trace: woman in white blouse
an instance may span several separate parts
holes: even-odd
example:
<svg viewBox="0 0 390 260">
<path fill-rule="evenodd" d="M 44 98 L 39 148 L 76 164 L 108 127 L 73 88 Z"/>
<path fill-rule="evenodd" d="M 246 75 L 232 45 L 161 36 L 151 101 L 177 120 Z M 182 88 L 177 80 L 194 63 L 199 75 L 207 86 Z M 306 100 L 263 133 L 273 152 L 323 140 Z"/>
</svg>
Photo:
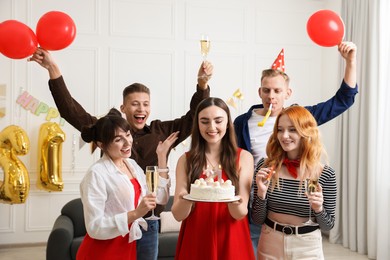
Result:
<svg viewBox="0 0 390 260">
<path fill-rule="evenodd" d="M 167 173 L 160 173 L 156 194 L 147 194 L 145 174 L 138 164 L 130 158 L 133 139 L 130 132 L 130 126 L 118 110 L 113 108 L 107 115 L 101 118 L 93 125 L 84 128 L 80 134 L 85 142 L 94 142 L 103 152 L 103 156 L 91 166 L 80 185 L 81 197 L 83 204 L 85 222 L 87 233 L 77 253 L 77 259 L 136 259 L 136 241 L 142 237 L 141 227 L 147 230 L 147 223 L 142 217 L 158 204 L 165 205 L 169 198 L 170 179 Z M 175 140 L 175 136 L 163 143 L 168 148 Z"/>
</svg>

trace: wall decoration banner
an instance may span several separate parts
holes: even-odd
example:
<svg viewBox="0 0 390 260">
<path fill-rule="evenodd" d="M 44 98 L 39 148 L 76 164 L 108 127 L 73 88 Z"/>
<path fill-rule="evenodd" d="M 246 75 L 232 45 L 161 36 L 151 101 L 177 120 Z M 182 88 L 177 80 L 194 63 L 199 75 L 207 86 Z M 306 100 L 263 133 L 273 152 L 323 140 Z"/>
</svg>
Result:
<svg viewBox="0 0 390 260">
<path fill-rule="evenodd" d="M 23 107 L 25 110 L 29 111 L 35 115 L 38 116 L 41 114 L 46 114 L 46 118 L 45 116 L 46 121 L 51 121 L 51 120 L 59 118 L 59 121 L 60 125 L 64 125 L 65 121 L 64 119 L 60 117 L 60 113 L 59 112 L 56 108 L 50 107 L 45 103 L 39 100 L 31 95 L 26 91 L 24 91 L 24 92 L 20 94 L 16 101 L 16 103 Z"/>
</svg>

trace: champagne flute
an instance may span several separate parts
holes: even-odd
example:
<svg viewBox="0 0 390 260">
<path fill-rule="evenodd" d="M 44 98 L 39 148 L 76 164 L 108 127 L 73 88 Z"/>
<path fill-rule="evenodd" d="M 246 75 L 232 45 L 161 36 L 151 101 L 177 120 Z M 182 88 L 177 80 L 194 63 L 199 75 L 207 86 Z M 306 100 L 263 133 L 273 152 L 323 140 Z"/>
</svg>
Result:
<svg viewBox="0 0 390 260">
<path fill-rule="evenodd" d="M 156 192 L 158 185 L 158 181 L 159 177 L 158 168 L 157 166 L 147 166 L 146 169 L 146 181 L 148 189 L 150 193 Z M 152 215 L 149 217 L 145 219 L 150 220 L 156 220 L 161 219 L 155 215 L 154 214 L 154 209 L 152 209 Z"/>
<path fill-rule="evenodd" d="M 318 182 L 317 180 L 307 179 L 305 181 L 305 187 L 306 191 L 309 195 L 314 192 L 316 191 Z M 312 221 L 311 216 L 311 212 L 312 210 L 310 204 L 309 205 L 309 220 L 303 223 L 305 225 L 312 225 L 316 224 L 316 223 Z"/>
<path fill-rule="evenodd" d="M 208 53 L 209 53 L 210 47 L 210 41 L 208 35 L 202 34 L 201 37 L 200 41 L 201 53 L 202 57 L 203 55 L 203 60 L 206 61 Z"/>
</svg>

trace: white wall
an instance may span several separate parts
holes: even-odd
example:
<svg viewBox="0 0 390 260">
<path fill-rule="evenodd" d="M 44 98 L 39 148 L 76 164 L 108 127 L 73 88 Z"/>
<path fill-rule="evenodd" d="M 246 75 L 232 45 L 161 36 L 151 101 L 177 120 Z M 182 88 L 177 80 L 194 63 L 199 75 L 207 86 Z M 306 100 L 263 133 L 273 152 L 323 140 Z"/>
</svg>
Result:
<svg viewBox="0 0 390 260">
<path fill-rule="evenodd" d="M 310 15 L 320 9 L 331 9 L 337 11 L 340 1 L 310 0 L 206 0 L 43 0 L 39 1 L 25 0 L 0 0 L 0 22 L 11 19 L 15 19 L 25 23 L 34 30 L 39 19 L 44 13 L 54 10 L 65 12 L 74 19 L 77 29 L 76 39 L 67 49 L 53 52 L 72 94 L 93 115 L 104 115 L 111 106 L 120 107 L 122 88 L 134 82 L 145 83 L 152 91 L 152 113 L 150 118 L 170 119 L 182 115 L 189 108 L 189 100 L 195 89 L 197 71 L 201 61 L 199 38 L 202 33 L 207 33 L 212 41 L 209 59 L 215 65 L 215 73 L 210 83 L 212 96 L 217 96 L 226 100 L 240 87 L 245 97 L 238 109 L 231 108 L 234 117 L 246 111 L 251 105 L 260 102 L 257 93 L 261 71 L 271 65 L 281 48 L 285 49 L 286 71 L 290 76 L 294 94 L 287 104 L 298 103 L 304 105 L 313 104 L 330 97 L 338 88 L 341 78 L 338 74 L 338 53 L 336 48 L 322 48 L 311 42 L 306 33 L 306 22 Z M 47 83 L 49 73 L 37 65 L 21 60 L 12 60 L 0 55 L 0 85 L 6 85 L 6 98 L 0 104 L 6 108 L 6 116 L 0 119 L 0 130 L 12 124 L 22 127 L 28 134 L 31 144 L 30 152 L 20 158 L 28 168 L 30 179 L 30 192 L 26 203 L 12 205 L 0 203 L 0 245 L 46 241 L 54 221 L 67 201 L 79 196 L 79 183 L 88 167 L 99 157 L 99 152 L 91 156 L 89 145 L 82 146 L 78 131 L 67 123 L 60 127 L 67 134 L 62 151 L 62 174 L 65 185 L 63 192 L 48 192 L 36 188 L 38 159 L 38 136 L 40 126 L 46 122 L 46 114 L 36 115 L 18 105 L 16 101 L 22 90 L 26 90 L 37 99 L 51 107 L 55 108 Z M 325 140 L 328 150 L 332 151 L 336 119 L 326 126 Z M 170 166 L 173 176 L 177 158 L 190 146 L 188 142 L 178 147 L 170 156 Z M 1 181 L 4 174 L 0 168 Z"/>
</svg>

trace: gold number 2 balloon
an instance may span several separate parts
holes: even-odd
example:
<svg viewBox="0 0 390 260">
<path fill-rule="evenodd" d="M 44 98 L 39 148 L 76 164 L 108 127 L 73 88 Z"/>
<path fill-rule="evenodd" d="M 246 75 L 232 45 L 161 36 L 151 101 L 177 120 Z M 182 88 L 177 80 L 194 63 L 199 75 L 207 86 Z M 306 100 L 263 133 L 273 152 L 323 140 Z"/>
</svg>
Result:
<svg viewBox="0 0 390 260">
<path fill-rule="evenodd" d="M 29 151 L 30 141 L 25 131 L 21 128 L 14 125 L 10 125 L 2 130 L 0 133 L 0 165 L 4 171 L 4 177 L 3 182 L 0 182 L 0 202 L 11 204 L 17 204 L 24 203 L 28 196 L 30 185 L 29 175 L 25 166 L 22 161 L 19 160 L 18 155 L 25 155 Z"/>
<path fill-rule="evenodd" d="M 41 125 L 39 134 L 38 147 L 38 157 L 39 173 L 38 178 L 37 187 L 49 191 L 62 191 L 64 186 L 62 179 L 62 144 L 65 140 L 65 134 L 57 123 L 52 122 L 48 122 Z"/>
</svg>

